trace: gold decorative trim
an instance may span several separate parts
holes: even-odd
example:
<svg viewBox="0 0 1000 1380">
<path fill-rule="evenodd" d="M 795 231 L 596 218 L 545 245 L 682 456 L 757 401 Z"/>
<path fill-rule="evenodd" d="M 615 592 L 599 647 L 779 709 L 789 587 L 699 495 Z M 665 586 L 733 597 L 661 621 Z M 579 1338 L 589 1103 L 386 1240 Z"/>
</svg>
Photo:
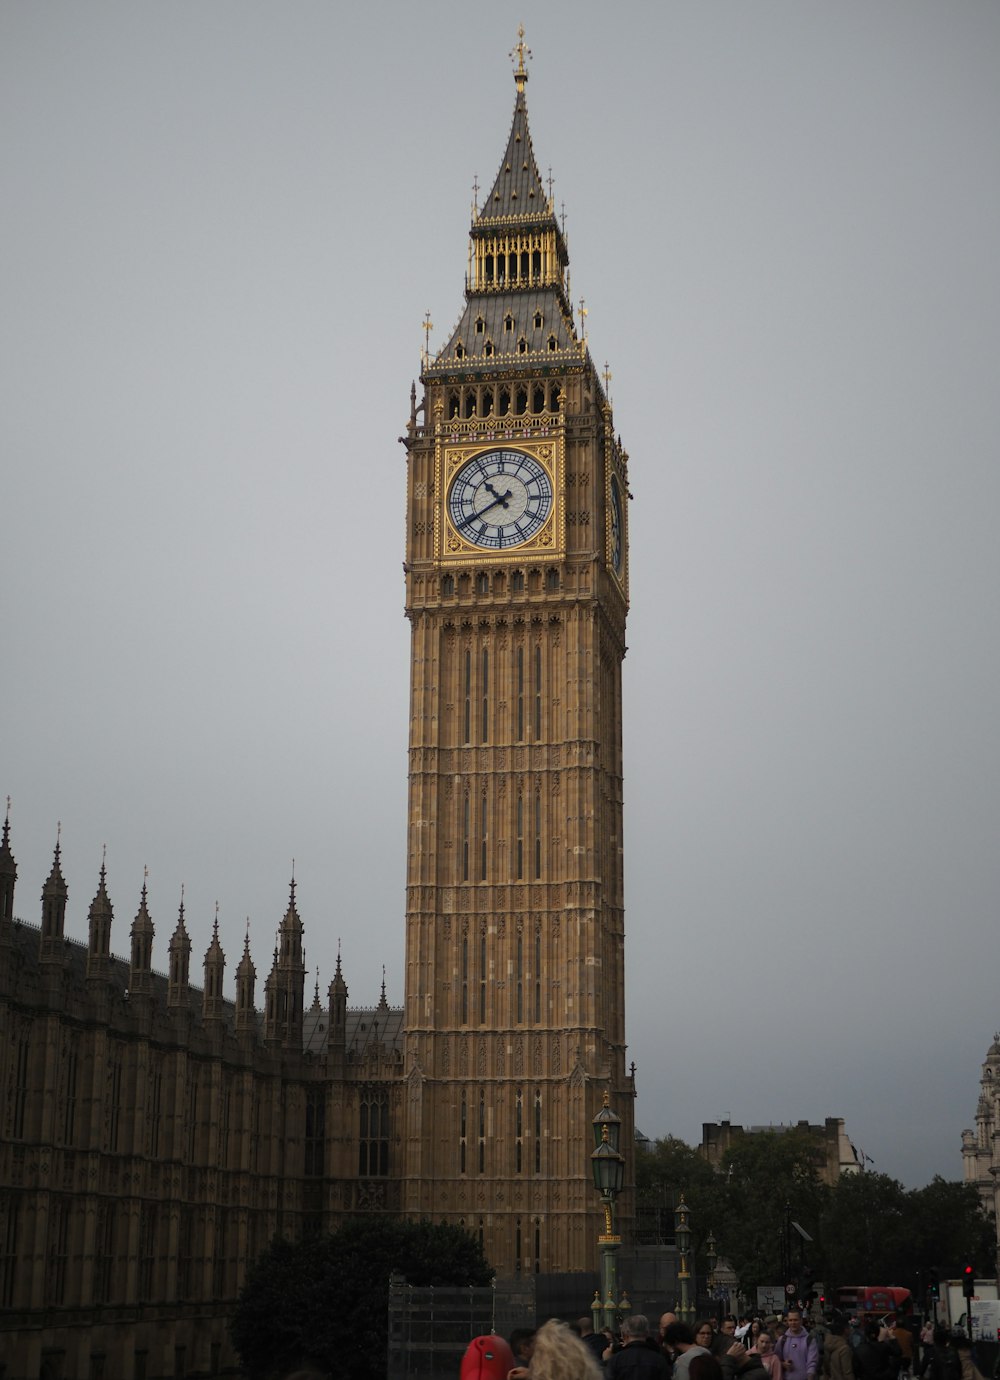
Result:
<svg viewBox="0 0 1000 1380">
<path fill-rule="evenodd" d="M 564 422 L 561 415 L 548 415 L 530 419 L 516 418 L 518 425 L 507 425 L 508 419 L 455 419 L 440 426 L 435 447 L 435 486 L 441 519 L 435 526 L 435 559 L 438 564 L 473 563 L 479 568 L 516 564 L 533 555 L 548 560 L 562 559 L 566 553 L 565 468 Z M 452 480 L 457 470 L 475 456 L 501 447 L 524 452 L 547 471 L 553 493 L 552 510 L 542 529 L 521 544 L 498 551 L 477 546 L 457 532 L 450 520 L 448 498 Z"/>
</svg>

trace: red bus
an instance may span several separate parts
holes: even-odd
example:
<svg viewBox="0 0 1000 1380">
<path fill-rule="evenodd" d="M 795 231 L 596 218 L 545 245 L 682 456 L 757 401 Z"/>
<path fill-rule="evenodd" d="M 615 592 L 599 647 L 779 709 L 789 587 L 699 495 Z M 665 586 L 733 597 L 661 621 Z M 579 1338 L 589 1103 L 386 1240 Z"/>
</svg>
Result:
<svg viewBox="0 0 1000 1380">
<path fill-rule="evenodd" d="M 841 1311 L 852 1315 L 865 1316 L 906 1313 L 912 1310 L 913 1304 L 910 1290 L 904 1288 L 887 1286 L 844 1286 L 836 1291 L 836 1307 Z"/>
</svg>

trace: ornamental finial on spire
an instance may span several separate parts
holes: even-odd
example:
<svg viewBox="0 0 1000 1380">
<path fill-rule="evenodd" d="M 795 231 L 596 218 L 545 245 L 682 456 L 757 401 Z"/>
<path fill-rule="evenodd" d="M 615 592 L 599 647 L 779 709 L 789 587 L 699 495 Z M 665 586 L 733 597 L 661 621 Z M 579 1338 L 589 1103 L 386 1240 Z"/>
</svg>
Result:
<svg viewBox="0 0 1000 1380">
<path fill-rule="evenodd" d="M 525 57 L 532 58 L 531 50 L 527 48 L 524 42 L 524 27 L 521 23 L 518 28 L 518 41 L 509 54 L 512 59 L 516 58 L 516 64 L 514 72 L 516 86 L 519 93 L 523 93 L 528 78 L 528 74 L 525 64 Z"/>
</svg>

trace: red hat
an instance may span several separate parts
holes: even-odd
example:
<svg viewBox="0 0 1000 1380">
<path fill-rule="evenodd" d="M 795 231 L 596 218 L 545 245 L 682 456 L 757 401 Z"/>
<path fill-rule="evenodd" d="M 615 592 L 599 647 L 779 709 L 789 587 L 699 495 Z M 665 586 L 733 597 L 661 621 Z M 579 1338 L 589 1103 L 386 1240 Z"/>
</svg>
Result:
<svg viewBox="0 0 1000 1380">
<path fill-rule="evenodd" d="M 469 1345 L 462 1360 L 460 1371 L 460 1380 L 505 1380 L 508 1373 L 517 1363 L 507 1342 L 501 1337 L 491 1334 L 475 1338 Z"/>
</svg>

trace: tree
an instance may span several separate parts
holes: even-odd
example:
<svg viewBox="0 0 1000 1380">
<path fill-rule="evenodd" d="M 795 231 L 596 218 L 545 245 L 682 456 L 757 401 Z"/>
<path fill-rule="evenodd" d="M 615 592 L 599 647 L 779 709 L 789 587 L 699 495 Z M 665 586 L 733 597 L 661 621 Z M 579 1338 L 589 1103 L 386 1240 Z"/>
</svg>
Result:
<svg viewBox="0 0 1000 1380">
<path fill-rule="evenodd" d="M 682 1193 L 690 1210 L 696 1250 L 711 1230 L 718 1230 L 713 1224 L 718 1186 L 715 1171 L 697 1150 L 676 1137 L 668 1136 L 645 1146 L 637 1146 L 636 1157 L 637 1207 L 640 1231 L 644 1240 L 653 1243 L 674 1239 L 674 1210 Z"/>
<path fill-rule="evenodd" d="M 909 1277 L 919 1262 L 907 1193 L 899 1182 L 887 1175 L 867 1172 L 843 1175 L 830 1192 L 821 1223 L 821 1232 L 828 1280 L 837 1285 L 910 1285 Z"/>
<path fill-rule="evenodd" d="M 721 1184 L 719 1205 L 720 1225 L 715 1229 L 720 1255 L 726 1257 L 737 1275 L 742 1291 L 752 1297 L 758 1285 L 790 1282 L 781 1278 L 782 1248 L 788 1221 L 797 1221 L 815 1238 L 828 1191 L 818 1176 L 822 1149 L 806 1128 L 792 1128 L 736 1135 L 724 1154 L 717 1171 Z M 803 1249 L 793 1241 L 786 1272 L 794 1278 L 800 1259 L 817 1273 L 822 1266 L 818 1243 Z"/>
<path fill-rule="evenodd" d="M 954 1278 L 965 1263 L 972 1262 L 980 1274 L 992 1276 L 995 1270 L 996 1242 L 995 1224 L 983 1210 L 977 1189 L 973 1186 L 935 1176 L 929 1185 L 908 1194 L 908 1205 L 913 1231 L 913 1260 L 918 1268 L 938 1267 Z"/>
<path fill-rule="evenodd" d="M 488 1285 L 493 1277 L 477 1239 L 455 1226 L 377 1217 L 351 1220 L 332 1235 L 293 1243 L 277 1238 L 251 1268 L 230 1321 L 230 1334 L 250 1380 L 269 1380 L 286 1369 L 308 1361 L 318 1362 L 340 1380 L 382 1380 L 386 1372 L 389 1275 L 397 1271 L 412 1285 Z"/>
</svg>

